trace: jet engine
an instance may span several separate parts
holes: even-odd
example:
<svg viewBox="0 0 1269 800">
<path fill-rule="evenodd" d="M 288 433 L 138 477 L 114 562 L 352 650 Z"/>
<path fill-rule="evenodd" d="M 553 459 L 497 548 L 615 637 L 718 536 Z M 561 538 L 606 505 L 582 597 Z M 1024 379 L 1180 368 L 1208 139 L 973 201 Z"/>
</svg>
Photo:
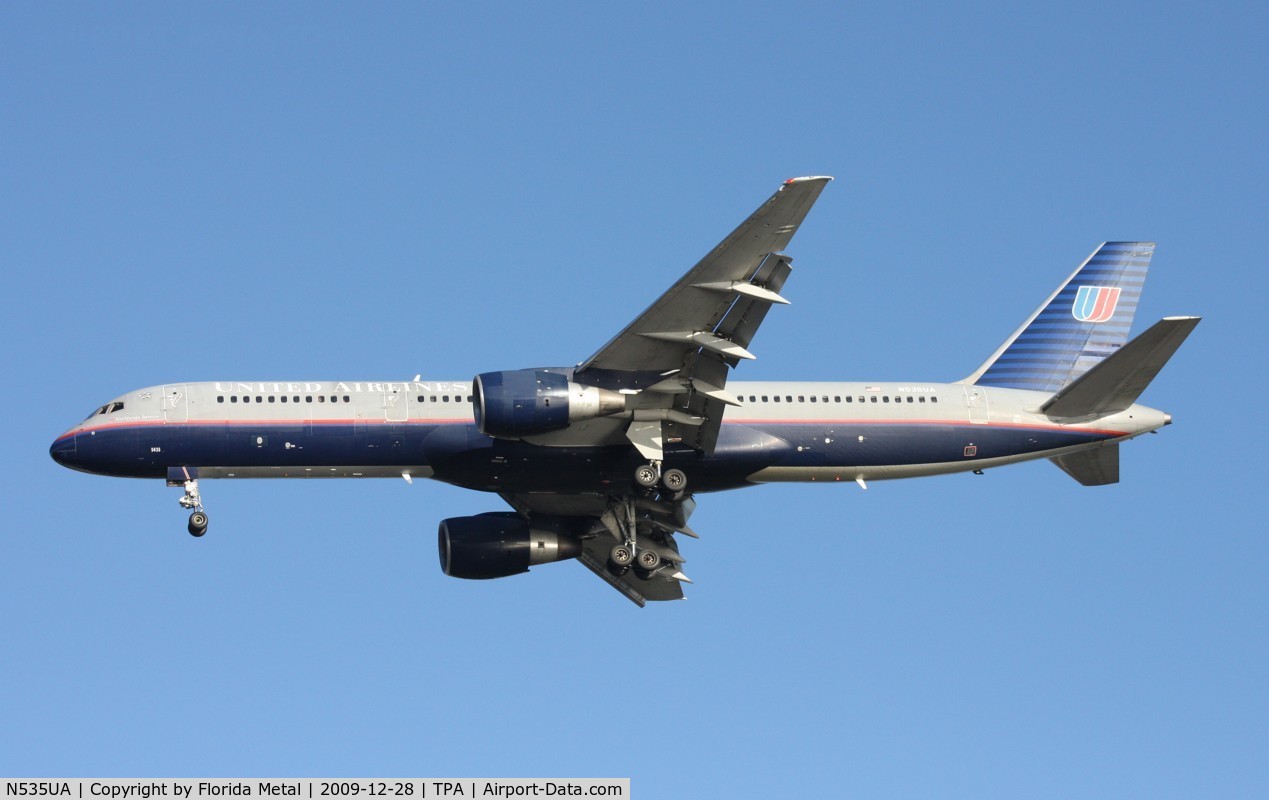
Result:
<svg viewBox="0 0 1269 800">
<path fill-rule="evenodd" d="M 615 391 L 573 383 L 565 375 L 545 370 L 517 370 L 485 373 L 475 376 L 473 400 L 476 424 L 481 433 L 494 437 L 512 439 L 559 430 L 576 421 L 620 413 L 626 410 L 626 397 Z"/>
<path fill-rule="evenodd" d="M 535 527 L 513 512 L 492 512 L 475 516 L 452 518 L 441 521 L 438 532 L 438 545 L 441 567 L 447 576 L 469 579 L 488 579 L 505 577 L 528 571 L 530 566 L 578 557 L 582 550 L 580 541 L 566 534 Z"/>
</svg>

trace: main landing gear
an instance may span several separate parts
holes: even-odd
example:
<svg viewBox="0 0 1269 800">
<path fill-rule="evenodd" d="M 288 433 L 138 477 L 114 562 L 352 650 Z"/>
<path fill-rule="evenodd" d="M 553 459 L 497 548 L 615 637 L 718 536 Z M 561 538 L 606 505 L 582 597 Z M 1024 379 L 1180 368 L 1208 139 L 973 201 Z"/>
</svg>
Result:
<svg viewBox="0 0 1269 800">
<path fill-rule="evenodd" d="M 201 537 L 206 533 L 208 526 L 208 517 L 203 508 L 196 478 L 184 482 L 184 494 L 178 501 L 181 506 L 192 510 L 187 525 L 188 532 L 195 537 Z"/>
<path fill-rule="evenodd" d="M 643 490 L 627 494 L 610 496 L 599 522 L 616 540 L 609 552 L 606 566 L 608 574 L 616 578 L 629 575 L 642 581 L 670 580 L 692 582 L 680 571 L 683 561 L 673 535 L 680 532 L 692 537 L 697 537 L 686 522 L 696 504 L 683 490 L 687 478 L 681 470 L 671 469 L 659 474 L 661 463 L 656 461 L 639 468 L 635 476 Z"/>
<path fill-rule="evenodd" d="M 610 567 L 622 574 L 632 567 L 643 577 L 648 577 L 662 565 L 662 555 L 655 549 L 637 543 L 634 504 L 632 500 L 627 499 L 615 509 L 610 509 L 606 523 L 619 542 L 609 553 Z M 662 499 L 671 503 L 682 500 L 687 483 L 686 473 L 676 468 L 662 471 L 662 461 L 654 460 L 637 468 L 634 474 L 635 484 L 645 490 L 650 499 L 659 485 Z M 653 535 L 659 538 L 664 535 L 658 532 Z"/>
<path fill-rule="evenodd" d="M 634 474 L 635 483 L 645 489 L 654 489 L 658 484 L 671 493 L 681 492 L 687 487 L 687 478 L 684 472 L 676 468 L 669 469 L 662 472 L 662 462 L 654 461 L 637 468 Z"/>
<path fill-rule="evenodd" d="M 623 498 L 612 503 L 601 519 L 618 541 L 609 554 L 610 567 L 614 574 L 623 574 L 633 567 L 639 577 L 648 578 L 662 565 L 662 555 L 650 544 L 662 538 L 662 534 L 650 531 L 640 534 L 635 501 L 630 498 Z"/>
</svg>

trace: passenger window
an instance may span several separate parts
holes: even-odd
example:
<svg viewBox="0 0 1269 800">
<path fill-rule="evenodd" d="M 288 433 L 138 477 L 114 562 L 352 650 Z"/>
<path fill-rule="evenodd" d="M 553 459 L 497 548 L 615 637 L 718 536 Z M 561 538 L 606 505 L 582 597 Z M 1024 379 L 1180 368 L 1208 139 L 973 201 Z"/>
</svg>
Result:
<svg viewBox="0 0 1269 800">
<path fill-rule="evenodd" d="M 325 403 L 327 397 L 323 396 L 318 396 L 318 402 L 321 403 Z"/>
<path fill-rule="evenodd" d="M 913 403 L 914 401 L 914 397 L 910 395 L 906 397 L 906 402 L 909 403 Z"/>
<path fill-rule="evenodd" d="M 268 398 L 268 402 L 270 403 L 274 403 L 275 401 L 275 396 L 269 396 Z"/>
<path fill-rule="evenodd" d="M 876 395 L 872 395 L 871 394 L 870 399 L 872 403 L 877 403 L 878 399 Z"/>
<path fill-rule="evenodd" d="M 307 403 L 311 403 L 314 401 L 313 400 L 312 396 L 306 396 L 305 398 L 305 402 Z"/>
<path fill-rule="evenodd" d="M 805 396 L 798 396 L 798 402 L 801 403 L 805 403 Z"/>
<path fill-rule="evenodd" d="M 333 403 L 337 403 L 338 401 L 338 396 L 331 396 L 330 398 L 330 402 Z"/>
<path fill-rule="evenodd" d="M 930 398 L 930 402 L 933 403 L 937 403 L 939 399 L 935 396 Z"/>
<path fill-rule="evenodd" d="M 884 396 L 883 398 L 883 402 L 888 403 L 890 402 L 890 397 L 888 396 Z"/>
<path fill-rule="evenodd" d="M 238 400 L 237 396 L 231 396 L 230 398 L 230 402 L 232 403 L 236 403 L 239 401 Z"/>
<path fill-rule="evenodd" d="M 926 401 L 926 397 L 921 395 L 918 399 L 920 403 L 925 403 Z"/>
<path fill-rule="evenodd" d="M 815 403 L 817 402 L 817 397 L 815 396 L 811 396 L 810 398 L 810 402 Z"/>
<path fill-rule="evenodd" d="M 263 401 L 263 397 L 261 396 L 256 396 L 255 401 L 257 403 L 262 403 Z"/>
<path fill-rule="evenodd" d="M 827 403 L 829 402 L 829 397 L 827 396 L 822 396 L 822 402 Z M 836 402 L 840 402 L 840 398 L 838 398 Z"/>
<path fill-rule="evenodd" d="M 430 402 L 437 402 L 437 397 L 435 396 L 430 396 L 429 399 Z"/>
<path fill-rule="evenodd" d="M 773 396 L 773 401 L 778 403 L 779 401 L 780 403 L 780 396 Z"/>
<path fill-rule="evenodd" d="M 792 396 L 785 396 L 786 403 L 787 402 L 793 402 L 793 400 Z"/>
<path fill-rule="evenodd" d="M 845 402 L 848 403 L 852 403 L 853 401 L 853 397 L 851 396 L 846 396 L 845 398 Z M 840 402 L 840 398 L 838 398 L 839 403 Z"/>
<path fill-rule="evenodd" d="M 350 402 L 350 396 L 346 395 L 344 396 L 343 397 L 343 402 L 348 403 Z"/>
<path fill-rule="evenodd" d="M 762 396 L 760 400 L 764 403 L 769 402 L 768 397 L 769 396 Z"/>
<path fill-rule="evenodd" d="M 217 402 L 220 403 L 225 403 L 224 396 L 218 396 L 217 398 Z"/>
<path fill-rule="evenodd" d="M 442 401 L 447 403 L 451 401 L 449 396 L 442 396 Z"/>
<path fill-rule="evenodd" d="M 468 395 L 466 399 L 468 403 L 473 402 L 473 397 L 472 395 Z"/>
</svg>

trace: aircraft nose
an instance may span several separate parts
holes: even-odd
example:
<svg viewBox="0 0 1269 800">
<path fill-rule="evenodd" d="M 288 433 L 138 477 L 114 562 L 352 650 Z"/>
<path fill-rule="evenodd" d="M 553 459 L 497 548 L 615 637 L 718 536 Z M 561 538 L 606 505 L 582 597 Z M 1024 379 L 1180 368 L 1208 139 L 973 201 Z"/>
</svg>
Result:
<svg viewBox="0 0 1269 800">
<path fill-rule="evenodd" d="M 58 463 L 64 466 L 70 466 L 74 459 L 76 452 L 76 434 L 71 433 L 61 435 L 50 447 L 50 456 Z"/>
</svg>

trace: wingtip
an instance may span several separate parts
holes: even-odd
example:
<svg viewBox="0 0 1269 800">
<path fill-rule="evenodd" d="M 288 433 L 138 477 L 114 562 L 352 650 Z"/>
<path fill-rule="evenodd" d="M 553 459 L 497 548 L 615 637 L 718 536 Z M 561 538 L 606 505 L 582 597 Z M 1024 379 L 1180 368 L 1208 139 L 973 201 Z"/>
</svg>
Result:
<svg viewBox="0 0 1269 800">
<path fill-rule="evenodd" d="M 807 182 L 816 182 L 814 181 L 825 182 L 831 181 L 835 178 L 831 176 L 805 176 L 786 179 L 784 183 L 785 186 Z"/>
</svg>

